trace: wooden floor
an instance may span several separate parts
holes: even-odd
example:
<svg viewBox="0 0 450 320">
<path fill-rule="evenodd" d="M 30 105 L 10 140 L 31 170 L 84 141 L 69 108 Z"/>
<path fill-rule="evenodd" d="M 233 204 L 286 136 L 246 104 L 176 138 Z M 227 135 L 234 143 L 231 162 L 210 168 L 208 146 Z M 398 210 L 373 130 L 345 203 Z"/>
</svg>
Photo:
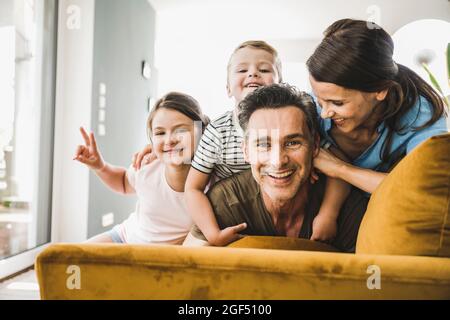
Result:
<svg viewBox="0 0 450 320">
<path fill-rule="evenodd" d="M 0 300 L 40 300 L 38 284 L 34 270 L 29 270 L 14 277 L 6 280 L 0 283 Z"/>
</svg>

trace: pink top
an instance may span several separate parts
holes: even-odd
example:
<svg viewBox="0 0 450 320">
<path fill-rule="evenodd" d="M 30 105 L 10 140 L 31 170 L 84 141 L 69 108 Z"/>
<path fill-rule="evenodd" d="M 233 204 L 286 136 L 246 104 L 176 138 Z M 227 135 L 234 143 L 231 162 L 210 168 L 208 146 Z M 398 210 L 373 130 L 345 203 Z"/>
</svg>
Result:
<svg viewBox="0 0 450 320">
<path fill-rule="evenodd" d="M 186 236 L 189 232 L 193 222 L 187 210 L 184 200 L 184 193 L 175 191 L 169 186 L 165 177 L 165 167 L 163 163 L 157 159 L 150 164 L 146 165 L 136 172 L 131 166 L 127 171 L 128 180 L 135 190 L 138 198 L 136 209 L 121 225 L 122 237 L 126 243 L 140 243 L 181 244 Z"/>
</svg>

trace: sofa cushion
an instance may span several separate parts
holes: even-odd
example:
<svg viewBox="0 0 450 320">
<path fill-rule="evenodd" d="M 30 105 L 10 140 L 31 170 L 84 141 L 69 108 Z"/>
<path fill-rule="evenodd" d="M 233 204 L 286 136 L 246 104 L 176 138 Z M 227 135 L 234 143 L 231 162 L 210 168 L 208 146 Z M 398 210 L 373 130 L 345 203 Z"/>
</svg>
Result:
<svg viewBox="0 0 450 320">
<path fill-rule="evenodd" d="M 339 250 L 330 245 L 321 242 L 298 238 L 286 237 L 262 236 L 245 236 L 245 237 L 228 245 L 228 247 L 239 248 L 252 248 L 267 249 L 290 250 L 314 251 L 333 252 L 339 252 Z"/>
<path fill-rule="evenodd" d="M 449 215 L 450 181 L 450 133 L 430 138 L 420 145 L 403 159 L 385 179 L 372 195 L 359 230 L 356 247 L 356 253 L 429 256 L 450 257 L 450 219 Z"/>
</svg>

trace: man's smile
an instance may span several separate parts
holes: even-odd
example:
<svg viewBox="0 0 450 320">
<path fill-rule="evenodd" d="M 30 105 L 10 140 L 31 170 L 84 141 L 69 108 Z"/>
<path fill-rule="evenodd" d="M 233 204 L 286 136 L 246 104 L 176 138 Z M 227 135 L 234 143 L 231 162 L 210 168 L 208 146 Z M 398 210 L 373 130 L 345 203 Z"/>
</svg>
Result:
<svg viewBox="0 0 450 320">
<path fill-rule="evenodd" d="M 295 169 L 288 169 L 290 170 L 278 171 L 263 171 L 261 172 L 261 176 L 265 177 L 264 176 L 269 178 L 272 183 L 278 185 L 282 185 L 290 183 L 291 179 L 296 171 Z"/>
</svg>

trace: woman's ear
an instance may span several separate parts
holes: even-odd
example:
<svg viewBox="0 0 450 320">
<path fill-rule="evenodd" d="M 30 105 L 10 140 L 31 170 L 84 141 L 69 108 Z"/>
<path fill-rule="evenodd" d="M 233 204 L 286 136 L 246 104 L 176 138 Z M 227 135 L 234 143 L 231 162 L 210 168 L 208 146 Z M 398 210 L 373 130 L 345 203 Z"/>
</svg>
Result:
<svg viewBox="0 0 450 320">
<path fill-rule="evenodd" d="M 378 92 L 377 91 L 375 96 L 376 100 L 381 101 L 383 101 L 386 97 L 389 90 L 390 89 L 387 89 L 383 90 Z"/>
</svg>

